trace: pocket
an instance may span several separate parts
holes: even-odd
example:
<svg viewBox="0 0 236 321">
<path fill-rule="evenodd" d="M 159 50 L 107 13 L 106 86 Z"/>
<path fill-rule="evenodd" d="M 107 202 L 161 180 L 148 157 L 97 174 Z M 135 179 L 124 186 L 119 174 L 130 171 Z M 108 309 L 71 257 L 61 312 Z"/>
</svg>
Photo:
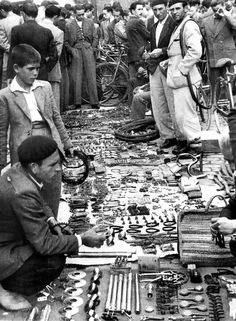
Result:
<svg viewBox="0 0 236 321">
<path fill-rule="evenodd" d="M 188 85 L 187 82 L 187 77 L 182 75 L 180 71 L 178 70 L 180 69 L 176 69 L 172 75 L 172 79 L 173 85 L 174 87 L 172 88 L 179 88 L 186 87 Z"/>
</svg>

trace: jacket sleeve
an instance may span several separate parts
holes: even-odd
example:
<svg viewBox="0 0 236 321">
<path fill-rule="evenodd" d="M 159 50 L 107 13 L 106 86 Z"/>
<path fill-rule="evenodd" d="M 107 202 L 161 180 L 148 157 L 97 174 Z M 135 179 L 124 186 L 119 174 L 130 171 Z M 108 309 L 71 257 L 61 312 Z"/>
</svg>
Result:
<svg viewBox="0 0 236 321">
<path fill-rule="evenodd" d="M 92 46 L 94 49 L 97 48 L 98 44 L 98 34 L 94 24 L 94 22 L 92 26 L 93 28 L 93 37 Z"/>
<path fill-rule="evenodd" d="M 47 222 L 47 217 L 44 213 L 42 204 L 39 195 L 34 191 L 29 190 L 16 194 L 14 199 L 12 201 L 12 206 L 15 213 L 20 223 L 25 234 L 26 239 L 35 250 L 42 255 L 49 255 L 71 253 L 78 253 L 78 242 L 76 236 L 72 235 L 58 235 L 52 234 Z"/>
<path fill-rule="evenodd" d="M 194 65 L 198 62 L 201 57 L 202 53 L 202 47 L 201 43 L 202 37 L 198 26 L 196 22 L 192 21 L 188 21 L 184 27 L 183 34 L 183 36 L 184 46 L 186 50 L 186 53 L 184 57 L 180 63 L 178 67 L 181 73 L 185 75 L 186 75 L 190 72 Z"/>
<path fill-rule="evenodd" d="M 139 32 L 143 37 L 144 39 L 149 40 L 150 40 L 150 33 L 147 29 L 143 20 L 139 19 L 138 22 L 138 28 Z"/>
<path fill-rule="evenodd" d="M 71 142 L 65 127 L 63 122 L 59 111 L 55 101 L 51 86 L 47 81 L 45 84 L 45 86 L 47 89 L 50 101 L 51 109 L 52 107 L 53 119 L 54 123 L 58 131 L 65 150 L 66 150 L 72 147 L 73 146 Z"/>
<path fill-rule="evenodd" d="M 12 79 L 14 77 L 14 73 L 11 54 L 13 48 L 18 44 L 17 37 L 17 31 L 16 27 L 18 26 L 16 26 L 12 28 L 11 36 L 11 40 L 9 54 L 7 66 L 7 79 Z"/>
<path fill-rule="evenodd" d="M 0 49 L 1 49 L 5 52 L 9 52 L 10 48 L 10 46 L 7 36 L 4 26 L 0 23 Z"/>
<path fill-rule="evenodd" d="M 1 93 L 3 91 L 0 91 L 0 168 L 6 166 L 7 160 L 7 135 L 9 124 L 9 112 L 6 99 Z"/>
<path fill-rule="evenodd" d="M 70 38 L 70 34 L 71 32 L 68 24 L 66 24 L 65 29 L 65 40 L 64 38 L 65 47 L 68 53 L 72 54 L 73 48 L 71 45 Z"/>
<path fill-rule="evenodd" d="M 231 198 L 228 205 L 224 208 L 223 209 L 220 215 L 222 217 L 226 217 L 230 219 L 236 219 L 236 196 L 235 196 Z"/>
<path fill-rule="evenodd" d="M 231 29 L 236 30 L 236 15 L 232 14 L 225 16 L 225 18 L 227 22 Z"/>
<path fill-rule="evenodd" d="M 62 31 L 58 36 L 56 40 L 56 44 L 58 56 L 60 57 L 61 55 L 62 50 L 64 42 L 64 32 Z"/>
<path fill-rule="evenodd" d="M 47 71 L 49 72 L 53 69 L 56 64 L 58 60 L 58 55 L 56 43 L 54 40 L 51 30 L 47 29 L 48 32 L 49 30 L 49 38 L 48 47 L 47 54 L 48 52 L 47 59 Z"/>
</svg>

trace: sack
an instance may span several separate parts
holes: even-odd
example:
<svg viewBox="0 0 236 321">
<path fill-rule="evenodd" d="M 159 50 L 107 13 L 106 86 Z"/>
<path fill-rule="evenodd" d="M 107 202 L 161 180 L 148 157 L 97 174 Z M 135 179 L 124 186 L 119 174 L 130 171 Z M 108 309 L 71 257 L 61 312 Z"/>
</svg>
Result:
<svg viewBox="0 0 236 321">
<path fill-rule="evenodd" d="M 216 208 L 210 209 L 209 207 L 213 197 L 205 209 L 195 210 L 187 210 L 180 213 L 178 217 L 178 228 L 179 246 L 180 260 L 182 264 L 188 264 L 193 263 L 199 266 L 217 267 L 224 266 L 236 266 L 236 258 L 231 254 L 229 246 L 230 236 L 225 237 L 225 248 L 221 248 L 212 241 L 212 236 L 210 230 L 211 218 L 219 216 L 223 208 Z"/>
</svg>

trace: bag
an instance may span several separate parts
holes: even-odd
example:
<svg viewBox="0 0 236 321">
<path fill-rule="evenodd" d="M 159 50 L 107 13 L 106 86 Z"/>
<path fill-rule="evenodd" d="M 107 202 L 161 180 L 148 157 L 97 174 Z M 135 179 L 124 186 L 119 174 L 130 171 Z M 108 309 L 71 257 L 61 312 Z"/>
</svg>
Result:
<svg viewBox="0 0 236 321">
<path fill-rule="evenodd" d="M 236 258 L 231 254 L 229 246 L 230 236 L 225 236 L 225 248 L 221 248 L 212 241 L 212 236 L 210 230 L 211 218 L 220 216 L 221 212 L 223 208 L 215 208 L 211 209 L 210 205 L 213 199 L 218 196 L 218 197 L 223 198 L 222 196 L 215 195 L 208 203 L 205 209 L 199 209 L 187 210 L 180 213 L 178 217 L 178 228 L 179 246 L 180 260 L 182 264 L 188 264 L 193 263 L 199 266 L 217 267 L 224 266 L 236 266 Z"/>
</svg>

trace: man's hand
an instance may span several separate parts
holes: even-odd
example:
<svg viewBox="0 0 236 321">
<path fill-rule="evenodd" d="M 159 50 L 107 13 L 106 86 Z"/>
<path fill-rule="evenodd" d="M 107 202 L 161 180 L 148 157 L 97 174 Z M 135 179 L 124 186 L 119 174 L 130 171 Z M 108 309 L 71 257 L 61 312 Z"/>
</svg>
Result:
<svg viewBox="0 0 236 321">
<path fill-rule="evenodd" d="M 236 220 L 229 220 L 228 218 L 224 217 L 220 217 L 216 218 L 212 218 L 211 221 L 211 232 L 214 236 L 215 235 L 218 233 L 223 233 L 221 234 L 226 235 L 233 234 L 236 230 Z"/>
<path fill-rule="evenodd" d="M 105 235 L 101 235 L 97 234 L 94 230 L 90 229 L 81 235 L 82 243 L 84 245 L 90 247 L 96 247 L 98 248 L 102 246 L 105 240 Z"/>
<path fill-rule="evenodd" d="M 162 49 L 158 48 L 154 49 L 150 54 L 150 57 L 153 58 L 158 58 L 161 54 L 162 56 Z"/>
</svg>

